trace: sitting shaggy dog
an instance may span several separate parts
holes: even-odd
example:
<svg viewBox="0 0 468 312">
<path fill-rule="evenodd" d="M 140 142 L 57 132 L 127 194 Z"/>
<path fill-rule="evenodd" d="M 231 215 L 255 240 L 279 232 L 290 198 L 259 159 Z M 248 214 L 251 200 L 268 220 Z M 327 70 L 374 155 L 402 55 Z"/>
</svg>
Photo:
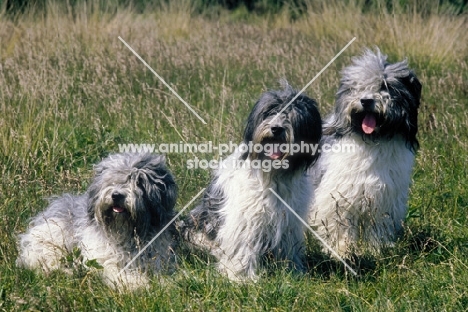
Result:
<svg viewBox="0 0 468 312">
<path fill-rule="evenodd" d="M 257 280 L 259 265 L 267 258 L 286 263 L 291 267 L 301 271 L 303 267 L 305 228 L 293 211 L 303 219 L 307 217 L 311 186 L 305 174 L 307 170 L 316 160 L 319 155 L 309 151 L 292 152 L 282 148 L 288 146 L 317 145 L 321 137 L 321 119 L 315 101 L 304 95 L 300 95 L 287 84 L 284 90 L 266 92 L 258 100 L 249 116 L 245 130 L 243 144 L 221 164 L 208 188 L 200 205 L 191 212 L 187 225 L 187 239 L 197 245 L 209 249 L 219 260 L 218 268 L 232 280 Z"/>
<path fill-rule="evenodd" d="M 336 103 L 334 111 L 325 121 L 323 128 L 323 147 L 332 147 L 328 153 L 323 153 L 317 165 L 311 171 L 311 178 L 316 186 L 315 197 L 311 212 L 311 223 L 322 237 L 341 255 L 348 255 L 355 252 L 360 253 L 361 247 L 377 253 L 383 247 L 391 245 L 400 231 L 407 211 L 407 200 L 415 154 L 419 145 L 416 137 L 418 108 L 420 104 L 421 85 L 413 71 L 409 69 L 406 61 L 389 63 L 386 56 L 378 50 L 375 52 L 368 50 L 361 56 L 354 59 L 353 64 L 343 70 L 340 86 L 336 96 Z"/>
</svg>

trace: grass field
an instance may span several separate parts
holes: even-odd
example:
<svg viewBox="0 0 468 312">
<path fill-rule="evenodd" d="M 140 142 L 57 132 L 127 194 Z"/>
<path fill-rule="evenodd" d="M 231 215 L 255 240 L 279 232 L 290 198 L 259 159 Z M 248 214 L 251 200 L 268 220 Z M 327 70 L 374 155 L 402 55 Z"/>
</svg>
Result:
<svg viewBox="0 0 468 312">
<path fill-rule="evenodd" d="M 0 295 L 0 311 L 25 310 L 66 311 L 84 310 L 121 311 L 243 310 L 248 311 L 458 311 L 468 310 L 468 90 L 468 17 L 429 13 L 390 14 L 383 11 L 362 13 L 358 4 L 343 6 L 337 0 L 318 8 L 311 7 L 305 15 L 291 22 L 286 12 L 273 16 L 254 16 L 240 11 L 215 17 L 197 14 L 189 2 L 182 1 L 151 12 L 138 15 L 124 8 L 110 15 L 84 6 L 72 14 L 51 5 L 46 17 L 24 15 L 13 22 L 4 16 L 0 17 Z M 233 284 L 215 271 L 212 259 L 201 254 L 181 253 L 180 270 L 163 282 L 154 281 L 149 290 L 122 294 L 106 287 L 95 272 L 80 271 L 72 275 L 56 272 L 46 276 L 15 267 L 17 252 L 15 236 L 26 229 L 28 219 L 44 209 L 50 196 L 64 192 L 79 193 L 86 189 L 92 173 L 92 165 L 110 153 L 118 152 L 118 143 L 236 142 L 240 140 L 246 118 L 255 101 L 263 91 L 279 87 L 278 80 L 283 77 L 300 90 L 354 37 L 358 38 L 305 92 L 318 100 L 322 115 L 330 111 L 338 84 L 340 70 L 366 47 L 378 46 L 394 62 L 406 57 L 423 85 L 418 136 L 421 146 L 416 158 L 405 234 L 393 249 L 374 259 L 352 264 L 361 272 L 358 278 L 348 275 L 338 263 L 318 253 L 316 244 L 311 243 L 308 252 L 309 273 L 300 277 L 275 269 L 258 282 L 244 285 Z M 202 169 L 188 170 L 186 162 L 195 154 L 167 154 L 168 164 L 178 180 L 180 195 L 177 204 L 178 211 L 209 182 L 210 172 Z M 118 40 L 119 35 L 194 108 L 207 124 L 201 122 Z M 217 155 L 196 154 L 200 158 L 217 159 Z"/>
</svg>

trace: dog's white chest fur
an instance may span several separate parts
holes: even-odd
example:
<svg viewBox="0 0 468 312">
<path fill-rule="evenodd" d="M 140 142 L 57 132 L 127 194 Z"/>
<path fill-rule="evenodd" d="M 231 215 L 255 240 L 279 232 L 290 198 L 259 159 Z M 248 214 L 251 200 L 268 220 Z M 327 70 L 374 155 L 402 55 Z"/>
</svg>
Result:
<svg viewBox="0 0 468 312">
<path fill-rule="evenodd" d="M 281 175 L 272 175 L 259 170 L 255 170 L 244 168 L 223 168 L 217 172 L 217 180 L 216 187 L 220 187 L 225 195 L 225 199 L 219 211 L 224 221 L 217 234 L 218 254 L 220 261 L 220 268 L 224 271 L 233 279 L 238 279 L 244 277 L 255 278 L 255 270 L 262 255 L 268 252 L 278 259 L 290 259 L 296 267 L 301 266 L 301 250 L 304 239 L 304 230 L 301 222 L 281 201 L 269 188 L 273 189 L 303 220 L 307 217 L 310 195 L 311 184 L 303 172 L 288 173 Z"/>
<path fill-rule="evenodd" d="M 354 146 L 354 151 L 330 152 L 322 156 L 318 167 L 311 177 L 317 185 L 315 192 L 315 199 L 311 214 L 311 220 L 321 236 L 327 239 L 338 252 L 342 254 L 347 253 L 351 243 L 361 241 L 376 249 L 394 240 L 396 234 L 401 228 L 407 209 L 407 200 L 414 155 L 407 147 L 403 138 L 396 136 L 392 140 L 376 142 L 366 142 L 358 135 L 353 134 L 334 142 L 335 144 Z"/>
</svg>

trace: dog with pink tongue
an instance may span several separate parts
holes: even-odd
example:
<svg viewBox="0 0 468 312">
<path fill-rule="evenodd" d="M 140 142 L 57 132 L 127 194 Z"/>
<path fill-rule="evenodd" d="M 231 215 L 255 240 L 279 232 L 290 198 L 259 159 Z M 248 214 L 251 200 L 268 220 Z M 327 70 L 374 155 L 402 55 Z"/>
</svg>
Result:
<svg viewBox="0 0 468 312">
<path fill-rule="evenodd" d="M 367 49 L 362 56 L 353 59 L 352 64 L 343 70 L 339 88 L 337 92 L 334 111 L 324 122 L 322 143 L 323 149 L 322 154 L 317 164 L 308 171 L 315 187 L 314 198 L 310 211 L 310 224 L 327 243 L 341 255 L 361 254 L 366 251 L 377 253 L 384 247 L 391 246 L 402 229 L 407 210 L 407 201 L 415 155 L 419 145 L 417 138 L 417 117 L 421 94 L 421 85 L 413 71 L 408 68 L 407 62 L 389 63 L 386 56 L 376 49 L 376 53 Z"/>
</svg>

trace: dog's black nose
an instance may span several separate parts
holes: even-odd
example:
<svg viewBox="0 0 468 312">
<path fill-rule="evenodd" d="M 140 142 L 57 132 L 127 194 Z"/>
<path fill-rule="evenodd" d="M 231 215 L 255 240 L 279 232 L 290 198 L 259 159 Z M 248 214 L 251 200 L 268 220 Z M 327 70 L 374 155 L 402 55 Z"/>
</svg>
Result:
<svg viewBox="0 0 468 312">
<path fill-rule="evenodd" d="M 124 199 L 125 196 L 122 194 L 116 191 L 114 191 L 111 196 L 114 201 L 118 201 Z"/>
<path fill-rule="evenodd" d="M 271 131 L 273 135 L 279 135 L 283 133 L 284 129 L 283 127 L 277 126 L 273 126 L 272 128 L 271 126 Z"/>
<path fill-rule="evenodd" d="M 374 99 L 364 99 L 364 98 L 360 100 L 361 104 L 363 107 L 364 108 L 372 108 L 372 107 L 374 104 Z"/>
</svg>

